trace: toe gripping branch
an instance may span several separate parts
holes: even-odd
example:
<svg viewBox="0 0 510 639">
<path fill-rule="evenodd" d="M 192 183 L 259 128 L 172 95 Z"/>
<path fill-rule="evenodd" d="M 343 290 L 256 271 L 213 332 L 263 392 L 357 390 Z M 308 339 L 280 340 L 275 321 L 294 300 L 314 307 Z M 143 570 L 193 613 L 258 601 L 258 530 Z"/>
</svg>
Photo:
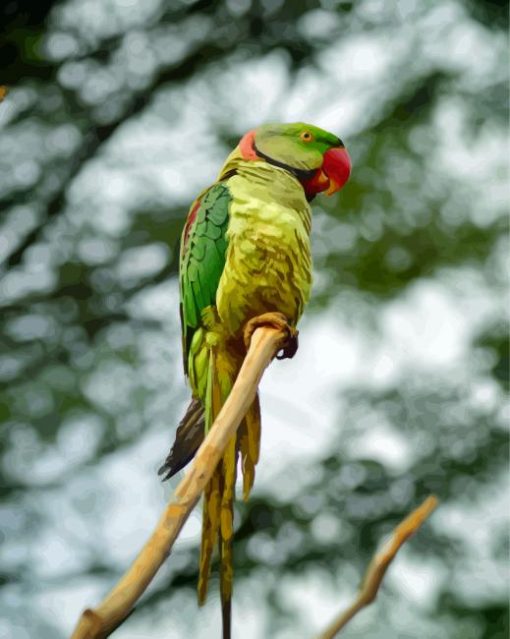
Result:
<svg viewBox="0 0 510 639">
<path fill-rule="evenodd" d="M 269 312 L 250 319 L 246 324 L 244 330 L 244 340 L 246 348 L 248 349 L 253 333 L 257 328 L 266 327 L 271 327 L 277 330 L 284 332 L 285 337 L 281 347 L 275 357 L 280 360 L 284 359 L 291 358 L 295 355 L 298 349 L 298 330 L 294 327 L 290 325 L 286 317 L 282 313 L 276 312 Z"/>
</svg>

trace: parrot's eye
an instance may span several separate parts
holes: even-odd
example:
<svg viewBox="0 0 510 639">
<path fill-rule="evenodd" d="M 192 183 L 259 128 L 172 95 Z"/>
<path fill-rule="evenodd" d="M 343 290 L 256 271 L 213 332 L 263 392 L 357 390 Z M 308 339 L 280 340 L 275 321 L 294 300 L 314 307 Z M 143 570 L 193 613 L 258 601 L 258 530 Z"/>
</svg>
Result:
<svg viewBox="0 0 510 639">
<path fill-rule="evenodd" d="M 313 140 L 313 138 L 312 134 L 308 131 L 303 131 L 300 135 L 301 140 L 306 141 L 304 142 L 309 142 Z"/>
</svg>

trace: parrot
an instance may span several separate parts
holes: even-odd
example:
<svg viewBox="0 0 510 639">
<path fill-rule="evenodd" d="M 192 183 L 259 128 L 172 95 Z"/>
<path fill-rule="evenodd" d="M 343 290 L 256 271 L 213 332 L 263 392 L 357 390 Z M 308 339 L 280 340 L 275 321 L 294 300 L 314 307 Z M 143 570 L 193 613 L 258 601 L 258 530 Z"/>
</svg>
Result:
<svg viewBox="0 0 510 639">
<path fill-rule="evenodd" d="M 229 394 L 246 354 L 245 328 L 251 321 L 251 330 L 256 329 L 257 318 L 281 328 L 290 327 L 297 336 L 296 326 L 310 295 L 312 278 L 310 201 L 321 192 L 331 195 L 344 186 L 351 172 L 351 158 L 340 138 L 316 126 L 300 122 L 265 124 L 247 132 L 227 158 L 215 183 L 202 191 L 191 205 L 181 235 L 179 267 L 180 311 L 184 373 L 191 387 L 191 401 L 177 429 L 174 443 L 159 472 L 166 481 L 191 461 Z M 233 527 L 235 488 L 238 464 L 241 468 L 243 499 L 247 500 L 253 485 L 260 446 L 261 418 L 258 394 L 225 451 L 204 491 L 197 595 L 199 605 L 205 603 L 214 549 L 218 547 L 223 639 L 231 638 L 231 607 L 233 587 Z M 297 337 L 281 356 L 290 358 L 297 349 Z"/>
</svg>

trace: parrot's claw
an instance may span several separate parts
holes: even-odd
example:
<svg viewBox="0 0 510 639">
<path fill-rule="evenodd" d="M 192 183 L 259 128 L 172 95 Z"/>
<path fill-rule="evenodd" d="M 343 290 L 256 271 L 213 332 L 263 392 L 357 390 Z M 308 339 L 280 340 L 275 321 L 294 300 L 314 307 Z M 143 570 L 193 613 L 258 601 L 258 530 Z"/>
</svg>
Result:
<svg viewBox="0 0 510 639">
<path fill-rule="evenodd" d="M 298 330 L 294 327 L 290 325 L 286 317 L 282 313 L 276 312 L 268 312 L 253 318 L 246 323 L 244 330 L 244 341 L 247 349 L 248 348 L 253 334 L 256 329 L 262 327 L 271 327 L 286 332 L 286 340 L 284 345 L 275 357 L 278 359 L 292 358 L 296 353 L 298 349 Z"/>
</svg>

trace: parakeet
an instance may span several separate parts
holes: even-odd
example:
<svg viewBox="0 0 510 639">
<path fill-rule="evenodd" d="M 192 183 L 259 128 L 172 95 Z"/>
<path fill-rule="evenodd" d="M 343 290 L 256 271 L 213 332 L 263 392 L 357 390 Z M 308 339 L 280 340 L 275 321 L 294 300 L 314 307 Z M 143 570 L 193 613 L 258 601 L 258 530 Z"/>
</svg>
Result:
<svg viewBox="0 0 510 639">
<path fill-rule="evenodd" d="M 177 430 L 175 443 L 159 472 L 167 480 L 191 460 L 229 393 L 246 353 L 243 330 L 248 321 L 265 313 L 273 313 L 276 324 L 284 316 L 291 328 L 296 326 L 310 295 L 312 272 L 310 239 L 311 221 L 310 201 L 320 192 L 334 193 L 347 182 L 352 164 L 343 143 L 337 136 L 308 123 L 266 124 L 245 134 L 225 162 L 215 183 L 201 192 L 190 208 L 182 235 L 180 249 L 180 307 L 184 369 L 192 390 L 192 400 Z M 232 564 L 233 506 L 238 456 L 243 474 L 243 496 L 246 501 L 253 485 L 260 444 L 260 408 L 257 396 L 204 491 L 201 551 L 199 566 L 198 597 L 200 605 L 205 601 L 213 548 L 219 543 L 220 581 L 224 639 L 230 638 L 233 571 Z"/>
</svg>

